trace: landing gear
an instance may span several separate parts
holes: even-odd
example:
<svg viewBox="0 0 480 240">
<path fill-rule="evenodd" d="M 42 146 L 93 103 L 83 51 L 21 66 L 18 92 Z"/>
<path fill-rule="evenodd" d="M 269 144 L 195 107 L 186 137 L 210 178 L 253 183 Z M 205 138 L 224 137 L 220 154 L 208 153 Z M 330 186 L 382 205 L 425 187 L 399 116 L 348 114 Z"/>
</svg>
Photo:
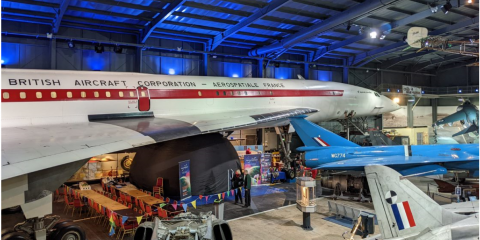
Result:
<svg viewBox="0 0 480 240">
<path fill-rule="evenodd" d="M 35 239 L 40 240 L 44 239 L 53 240 L 85 240 L 86 238 L 85 232 L 77 225 L 72 222 L 66 221 L 60 221 L 60 217 L 56 215 L 50 215 L 43 218 L 37 218 L 29 219 L 23 222 L 18 224 L 12 229 L 6 229 L 2 231 L 2 240 L 13 240 L 22 239 L 31 240 Z"/>
</svg>

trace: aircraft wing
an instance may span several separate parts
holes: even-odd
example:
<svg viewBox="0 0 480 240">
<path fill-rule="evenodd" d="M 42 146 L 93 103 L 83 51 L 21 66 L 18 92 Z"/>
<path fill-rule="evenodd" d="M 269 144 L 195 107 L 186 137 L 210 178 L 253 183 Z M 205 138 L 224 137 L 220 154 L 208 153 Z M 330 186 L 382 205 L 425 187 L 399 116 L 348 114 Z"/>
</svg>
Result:
<svg viewBox="0 0 480 240">
<path fill-rule="evenodd" d="M 127 117 L 121 114 L 115 115 L 99 115 L 89 116 L 89 122 L 49 125 L 2 128 L 2 180 L 88 158 L 98 155 L 185 137 L 208 133 L 288 123 L 289 117 L 317 112 L 317 109 L 286 107 L 284 108 L 254 109 L 246 109 L 241 111 L 161 117 L 150 113 Z"/>
<path fill-rule="evenodd" d="M 467 117 L 464 111 L 458 111 L 446 117 L 435 122 L 434 125 L 436 126 L 444 124 L 453 123 L 462 120 L 466 120 Z"/>
<path fill-rule="evenodd" d="M 437 163 L 450 162 L 471 161 L 478 160 L 478 156 L 472 155 L 467 160 L 453 157 L 448 157 L 438 156 L 434 157 L 418 156 L 409 156 L 395 155 L 397 156 L 373 157 L 365 157 L 350 159 L 339 161 L 323 164 L 318 166 L 317 169 L 329 169 L 333 170 L 352 169 L 359 169 L 371 165 L 382 165 L 386 166 L 403 165 L 422 164 Z"/>
</svg>

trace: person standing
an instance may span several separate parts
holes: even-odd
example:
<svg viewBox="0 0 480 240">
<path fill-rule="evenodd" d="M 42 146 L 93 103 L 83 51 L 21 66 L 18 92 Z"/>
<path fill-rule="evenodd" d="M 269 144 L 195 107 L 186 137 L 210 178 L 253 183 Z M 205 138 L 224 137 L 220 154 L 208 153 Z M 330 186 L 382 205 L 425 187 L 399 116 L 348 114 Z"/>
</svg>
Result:
<svg viewBox="0 0 480 240">
<path fill-rule="evenodd" d="M 251 199 L 250 190 L 251 192 L 251 177 L 248 171 L 249 170 L 245 170 L 244 184 L 245 192 L 245 206 L 243 207 L 250 207 Z"/>
<path fill-rule="evenodd" d="M 238 202 L 238 200 L 240 200 L 240 204 L 243 204 L 242 196 L 241 191 L 241 187 L 242 187 L 244 183 L 243 179 L 243 175 L 242 175 L 240 170 L 237 169 L 234 176 L 232 180 L 233 184 L 233 188 L 235 189 L 235 204 L 239 203 Z"/>
</svg>

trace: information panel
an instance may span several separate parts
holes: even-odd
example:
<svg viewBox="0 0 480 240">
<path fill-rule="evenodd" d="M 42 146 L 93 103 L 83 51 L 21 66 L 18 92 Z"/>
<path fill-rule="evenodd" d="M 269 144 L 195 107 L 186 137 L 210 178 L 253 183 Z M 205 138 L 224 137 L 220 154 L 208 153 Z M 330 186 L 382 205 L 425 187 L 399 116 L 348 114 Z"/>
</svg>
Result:
<svg viewBox="0 0 480 240">
<path fill-rule="evenodd" d="M 261 154 L 246 154 L 248 155 L 244 155 L 244 167 L 245 171 L 249 171 L 248 172 L 252 178 L 251 186 L 255 186 L 259 184 L 260 184 L 261 177 L 260 176 L 261 172 L 260 171 L 260 162 Z"/>
<path fill-rule="evenodd" d="M 186 160 L 186 161 L 179 162 L 179 171 L 180 199 L 183 200 L 183 199 L 191 197 L 191 192 L 190 173 L 190 160 Z"/>
<path fill-rule="evenodd" d="M 268 173 L 269 169 L 271 166 L 271 157 L 272 157 L 271 153 L 265 153 L 261 159 L 261 183 L 264 184 L 268 183 L 269 181 Z"/>
</svg>

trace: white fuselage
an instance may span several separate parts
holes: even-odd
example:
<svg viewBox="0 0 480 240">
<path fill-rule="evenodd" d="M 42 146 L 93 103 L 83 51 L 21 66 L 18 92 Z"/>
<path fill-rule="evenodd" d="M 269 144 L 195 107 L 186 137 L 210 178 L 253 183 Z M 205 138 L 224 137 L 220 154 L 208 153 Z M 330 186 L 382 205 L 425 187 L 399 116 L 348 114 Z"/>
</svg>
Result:
<svg viewBox="0 0 480 240">
<path fill-rule="evenodd" d="M 181 116 L 200 114 L 238 112 L 244 109 L 263 109 L 308 108 L 319 109 L 313 114 L 307 119 L 316 122 L 344 118 L 346 113 L 355 112 L 355 116 L 375 115 L 396 110 L 398 106 L 389 99 L 371 90 L 342 83 L 307 80 L 285 80 L 250 78 L 205 77 L 200 76 L 160 75 L 133 73 L 78 71 L 6 69 L 2 69 L 2 127 L 13 127 L 35 125 L 87 122 L 89 115 L 101 114 L 132 113 L 144 111 L 152 112 L 157 117 L 175 118 Z"/>
</svg>

